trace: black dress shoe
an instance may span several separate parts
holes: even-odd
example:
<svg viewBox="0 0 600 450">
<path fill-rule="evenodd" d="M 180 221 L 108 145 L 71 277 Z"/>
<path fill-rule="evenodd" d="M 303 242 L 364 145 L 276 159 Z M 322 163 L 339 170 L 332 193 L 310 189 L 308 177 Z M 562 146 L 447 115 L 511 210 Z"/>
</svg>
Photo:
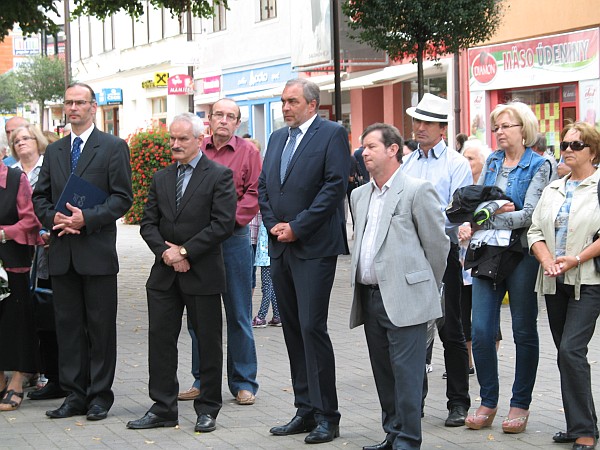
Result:
<svg viewBox="0 0 600 450">
<path fill-rule="evenodd" d="M 309 434 L 305 439 L 305 443 L 310 444 L 314 444 L 330 442 L 335 438 L 339 437 L 339 425 L 325 421 L 320 421 L 317 425 Z"/>
<path fill-rule="evenodd" d="M 464 426 L 468 411 L 464 406 L 460 405 L 456 405 L 451 407 L 448 417 L 445 422 L 445 427 L 455 427 Z"/>
<path fill-rule="evenodd" d="M 393 446 L 392 443 L 387 440 L 384 440 L 384 441 L 378 444 L 369 446 L 365 446 L 364 445 L 363 450 L 391 450 Z"/>
<path fill-rule="evenodd" d="M 209 414 L 202 414 L 198 416 L 196 424 L 194 430 L 196 432 L 213 432 L 216 428 L 216 419 Z"/>
<path fill-rule="evenodd" d="M 573 450 L 594 450 L 596 447 L 596 443 L 592 444 L 593 445 L 588 445 L 576 443 L 574 443 L 572 447 Z"/>
<path fill-rule="evenodd" d="M 92 405 L 89 409 L 87 413 L 87 420 L 93 421 L 97 421 L 105 419 L 107 417 L 108 411 L 107 409 L 99 405 Z"/>
<path fill-rule="evenodd" d="M 178 425 L 178 420 L 170 420 L 159 416 L 149 411 L 141 418 L 127 423 L 126 427 L 130 429 L 146 429 L 162 427 L 174 427 Z"/>
<path fill-rule="evenodd" d="M 313 420 L 305 418 L 299 416 L 295 416 L 290 422 L 285 425 L 281 426 L 274 427 L 270 429 L 270 433 L 277 436 L 284 436 L 303 433 L 312 431 L 316 426 L 316 422 Z"/>
<path fill-rule="evenodd" d="M 45 386 L 37 390 L 30 391 L 27 395 L 28 398 L 32 400 L 41 400 L 63 398 L 67 396 L 68 392 L 61 389 L 60 385 L 55 382 L 49 381 Z"/>
<path fill-rule="evenodd" d="M 67 403 L 63 403 L 58 409 L 46 411 L 46 415 L 51 418 L 66 418 L 78 415 L 86 415 L 86 410 L 77 408 Z"/>
<path fill-rule="evenodd" d="M 568 443 L 575 442 L 578 437 L 571 434 L 572 433 L 566 432 L 562 432 L 558 431 L 560 432 L 555 433 L 552 439 L 557 443 Z M 599 437 L 599 436 L 598 432 L 595 437 L 597 441 Z"/>
</svg>

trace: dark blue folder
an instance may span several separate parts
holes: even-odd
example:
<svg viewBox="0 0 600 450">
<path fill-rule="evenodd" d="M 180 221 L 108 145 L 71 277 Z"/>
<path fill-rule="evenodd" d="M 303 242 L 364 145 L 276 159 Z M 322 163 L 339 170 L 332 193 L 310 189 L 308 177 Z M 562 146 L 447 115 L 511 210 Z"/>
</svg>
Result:
<svg viewBox="0 0 600 450">
<path fill-rule="evenodd" d="M 96 186 L 81 178 L 73 174 L 71 174 L 55 207 L 55 210 L 71 217 L 71 213 L 66 206 L 67 202 L 76 207 L 83 210 L 91 208 L 104 202 L 107 198 L 108 194 Z"/>
</svg>

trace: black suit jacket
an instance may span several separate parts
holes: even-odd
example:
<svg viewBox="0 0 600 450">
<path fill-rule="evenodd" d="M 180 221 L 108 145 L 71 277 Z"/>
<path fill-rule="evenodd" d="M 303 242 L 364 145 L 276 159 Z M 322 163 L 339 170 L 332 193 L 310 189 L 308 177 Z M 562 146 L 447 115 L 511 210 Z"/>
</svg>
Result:
<svg viewBox="0 0 600 450">
<path fill-rule="evenodd" d="M 177 165 L 173 164 L 159 171 L 154 175 L 141 223 L 140 233 L 156 257 L 146 287 L 163 291 L 168 289 L 178 276 L 183 292 L 190 295 L 201 295 L 218 294 L 226 291 L 225 272 L 220 242 L 231 236 L 234 229 L 237 200 L 232 171 L 226 167 L 212 161 L 203 154 L 193 172 L 182 199 L 178 211 L 175 204 L 176 190 Z M 188 272 L 179 273 L 162 261 L 162 253 L 169 248 L 164 241 L 185 246 L 191 268 Z"/>
<path fill-rule="evenodd" d="M 279 257 L 288 244 L 298 258 L 307 259 L 331 256 L 348 253 L 344 208 L 344 203 L 350 170 L 350 158 L 348 137 L 345 129 L 337 123 L 323 119 L 317 116 L 303 137 L 289 164 L 286 177 L 282 184 L 280 180 L 281 156 L 288 137 L 288 127 L 277 130 L 270 137 L 259 181 L 259 203 L 264 223 L 268 231 L 279 222 L 289 223 L 298 240 L 289 244 L 278 242 L 276 238 L 269 233 L 269 253 L 271 257 Z"/>
<path fill-rule="evenodd" d="M 56 232 L 52 232 L 49 250 L 49 271 L 52 276 L 64 275 L 72 264 L 76 272 L 82 275 L 115 275 L 119 269 L 116 247 L 116 221 L 128 211 L 132 203 L 131 169 L 128 145 L 124 140 L 94 128 L 83 149 L 76 169 L 75 174 L 109 194 L 105 202 L 92 208 L 83 210 L 86 225 L 79 235 L 65 235 L 59 238 Z M 52 230 L 56 212 L 54 208 L 71 173 L 70 164 L 71 138 L 67 136 L 47 147 L 33 197 L 35 212 L 43 226 L 48 230 Z"/>
</svg>

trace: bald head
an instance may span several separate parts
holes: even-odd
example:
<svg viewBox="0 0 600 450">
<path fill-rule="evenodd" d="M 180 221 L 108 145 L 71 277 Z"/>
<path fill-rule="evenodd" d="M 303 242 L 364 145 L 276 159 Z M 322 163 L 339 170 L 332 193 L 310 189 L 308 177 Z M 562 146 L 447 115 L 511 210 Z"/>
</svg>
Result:
<svg viewBox="0 0 600 450">
<path fill-rule="evenodd" d="M 18 128 L 29 124 L 29 121 L 24 118 L 19 116 L 15 116 L 7 120 L 5 124 L 5 130 L 7 138 L 7 139 L 10 143 L 10 136 L 13 131 Z"/>
</svg>

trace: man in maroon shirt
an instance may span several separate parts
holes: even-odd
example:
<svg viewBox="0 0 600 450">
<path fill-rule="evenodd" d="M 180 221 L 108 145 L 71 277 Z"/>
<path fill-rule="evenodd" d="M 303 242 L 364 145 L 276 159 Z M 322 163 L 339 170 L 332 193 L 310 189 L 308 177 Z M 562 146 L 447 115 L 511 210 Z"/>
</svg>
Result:
<svg viewBox="0 0 600 450">
<path fill-rule="evenodd" d="M 252 310 L 252 290 L 251 283 L 253 261 L 249 227 L 248 225 L 259 209 L 258 202 L 258 180 L 262 167 L 260 154 L 253 144 L 234 134 L 240 124 L 240 110 L 235 101 L 228 99 L 221 99 L 212 106 L 209 118 L 212 135 L 204 139 L 201 151 L 210 159 L 230 168 L 233 172 L 237 196 L 236 224 L 234 234 L 222 244 L 227 281 L 227 293 L 223 295 L 227 324 L 227 370 L 229 389 L 240 405 L 250 405 L 254 403 L 258 385 L 256 381 L 257 361 L 254 338 L 251 324 Z"/>
</svg>

